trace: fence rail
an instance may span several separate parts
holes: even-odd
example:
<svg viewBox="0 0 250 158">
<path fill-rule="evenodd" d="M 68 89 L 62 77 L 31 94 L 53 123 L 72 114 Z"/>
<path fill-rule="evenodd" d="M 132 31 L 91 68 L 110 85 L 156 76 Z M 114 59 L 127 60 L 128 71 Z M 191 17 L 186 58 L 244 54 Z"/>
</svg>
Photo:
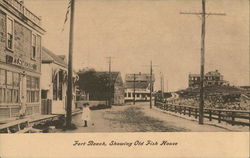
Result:
<svg viewBox="0 0 250 158">
<path fill-rule="evenodd" d="M 219 124 L 220 123 L 223 121 L 228 123 L 232 125 L 236 125 L 249 126 L 250 128 L 250 111 L 234 110 L 213 109 L 209 108 L 204 108 L 204 118 L 208 118 L 210 120 L 208 121 L 217 120 Z M 192 117 L 198 118 L 199 114 L 199 109 L 198 107 L 190 106 L 186 106 L 173 104 L 167 103 L 156 102 L 155 105 L 156 107 L 166 111 L 168 111 L 185 115 L 188 115 L 189 117 L 194 116 Z"/>
</svg>

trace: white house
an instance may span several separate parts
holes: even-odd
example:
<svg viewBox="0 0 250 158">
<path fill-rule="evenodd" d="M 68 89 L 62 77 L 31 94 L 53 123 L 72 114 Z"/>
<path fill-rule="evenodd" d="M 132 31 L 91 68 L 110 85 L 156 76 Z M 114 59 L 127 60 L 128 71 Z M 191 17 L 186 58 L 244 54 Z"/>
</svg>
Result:
<svg viewBox="0 0 250 158">
<path fill-rule="evenodd" d="M 125 101 L 132 101 L 134 98 L 134 94 L 135 96 L 135 100 L 138 101 L 149 101 L 150 99 L 150 74 L 144 74 L 141 73 L 137 74 L 126 74 L 125 79 Z M 155 79 L 153 74 L 152 77 L 152 86 L 154 85 Z M 134 93 L 135 90 L 135 95 Z"/>
<path fill-rule="evenodd" d="M 42 56 L 41 77 L 41 87 L 42 91 L 41 94 L 42 100 L 47 100 L 51 101 L 52 106 L 50 107 L 49 107 L 52 114 L 64 114 L 66 113 L 67 93 L 66 95 L 67 87 L 67 64 L 65 56 L 60 56 L 56 55 L 52 52 L 46 48 L 42 47 Z M 75 81 L 73 84 L 73 97 L 72 110 L 74 110 L 76 106 L 75 105 Z M 74 80 L 74 82 L 76 78 L 76 74 L 75 73 Z"/>
</svg>

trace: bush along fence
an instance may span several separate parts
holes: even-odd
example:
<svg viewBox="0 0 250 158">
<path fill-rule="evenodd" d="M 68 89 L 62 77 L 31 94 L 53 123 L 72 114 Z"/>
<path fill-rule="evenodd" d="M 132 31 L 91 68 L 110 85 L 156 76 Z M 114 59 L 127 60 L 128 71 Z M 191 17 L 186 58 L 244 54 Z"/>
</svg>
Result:
<svg viewBox="0 0 250 158">
<path fill-rule="evenodd" d="M 220 123 L 223 121 L 228 123 L 232 125 L 236 125 L 249 126 L 250 129 L 250 111 L 234 110 L 214 109 L 208 108 L 204 108 L 204 118 L 208 118 L 210 120 L 208 121 L 217 120 L 219 124 Z M 199 107 L 192 106 L 188 106 L 178 105 L 170 103 L 164 103 L 156 101 L 155 104 L 156 107 L 165 111 L 168 111 L 185 115 L 191 116 L 197 118 L 199 117 Z"/>
</svg>

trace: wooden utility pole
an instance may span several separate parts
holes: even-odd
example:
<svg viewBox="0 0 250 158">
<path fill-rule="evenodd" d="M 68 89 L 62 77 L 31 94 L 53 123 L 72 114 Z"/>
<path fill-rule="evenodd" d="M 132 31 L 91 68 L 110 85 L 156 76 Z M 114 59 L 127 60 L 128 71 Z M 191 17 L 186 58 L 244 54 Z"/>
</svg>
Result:
<svg viewBox="0 0 250 158">
<path fill-rule="evenodd" d="M 161 91 L 162 99 L 164 99 L 164 75 L 165 74 L 161 73 Z"/>
<path fill-rule="evenodd" d="M 152 108 L 152 98 L 153 84 L 153 66 L 156 67 L 154 66 L 159 66 L 157 65 L 153 65 L 152 62 L 153 61 L 150 61 L 150 65 L 141 65 L 144 66 L 148 66 L 146 67 L 150 66 L 150 108 Z"/>
<path fill-rule="evenodd" d="M 136 74 L 134 74 L 134 78 L 133 87 L 134 92 L 133 93 L 133 103 L 135 106 L 136 97 L 135 99 L 136 95 L 135 97 L 136 88 L 135 84 L 136 80 Z"/>
<path fill-rule="evenodd" d="M 161 75 L 163 75 L 162 78 L 162 96 L 164 100 L 164 74 Z"/>
<path fill-rule="evenodd" d="M 152 93 L 153 89 L 152 82 L 152 78 L 153 70 L 152 65 L 152 61 L 150 61 L 150 109 L 152 109 Z"/>
<path fill-rule="evenodd" d="M 70 19 L 70 24 L 69 41 L 69 46 L 68 63 L 68 77 L 67 94 L 67 102 L 66 119 L 66 126 L 69 130 L 71 128 L 72 112 L 72 105 L 73 95 L 72 97 L 73 91 L 73 71 L 72 64 L 73 60 L 72 58 L 73 54 L 73 50 L 74 32 L 74 14 L 75 4 L 75 0 L 71 0 L 71 4 Z"/>
<path fill-rule="evenodd" d="M 202 0 L 202 20 L 201 37 L 201 57 L 200 62 L 201 60 L 200 77 L 201 75 L 200 82 L 200 96 L 199 113 L 199 124 L 203 124 L 204 120 L 203 121 L 204 117 L 204 112 L 203 114 L 204 106 L 204 73 L 205 57 L 205 31 L 206 17 L 205 12 L 206 14 L 205 0 Z"/>
<path fill-rule="evenodd" d="M 111 104 L 112 98 L 112 94 L 111 83 L 112 78 L 111 74 L 112 76 L 111 71 L 111 66 L 112 60 L 111 62 L 112 58 L 113 57 L 108 57 L 109 69 L 109 88 L 108 92 L 109 90 L 108 95 L 108 105 L 111 106 L 112 102 Z"/>
<path fill-rule="evenodd" d="M 166 92 L 168 92 L 168 79 L 166 79 Z"/>
<path fill-rule="evenodd" d="M 201 56 L 200 63 L 201 61 L 200 68 L 200 96 L 199 113 L 199 124 L 203 124 L 204 122 L 204 88 L 204 81 L 205 57 L 205 34 L 206 20 L 206 16 L 213 15 L 226 15 L 223 13 L 206 13 L 206 0 L 202 0 L 202 12 L 200 13 L 187 13 L 181 12 L 181 14 L 186 14 L 201 15 L 202 24 L 201 27 Z"/>
</svg>

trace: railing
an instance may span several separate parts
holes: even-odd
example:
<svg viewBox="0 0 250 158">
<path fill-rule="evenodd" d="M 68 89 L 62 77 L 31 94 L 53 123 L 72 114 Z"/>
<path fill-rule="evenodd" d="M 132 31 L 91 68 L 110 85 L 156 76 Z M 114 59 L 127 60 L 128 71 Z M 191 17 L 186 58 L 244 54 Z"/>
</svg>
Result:
<svg viewBox="0 0 250 158">
<path fill-rule="evenodd" d="M 19 115 L 20 106 L 18 103 L 18 105 L 2 106 L 0 106 L 0 120 L 5 119 L 11 118 L 14 117 L 18 117 Z"/>
<path fill-rule="evenodd" d="M 208 118 L 210 120 L 208 121 L 217 120 L 220 124 L 222 120 L 223 121 L 228 123 L 232 125 L 238 125 L 249 126 L 250 128 L 250 111 L 234 110 L 226 110 L 218 109 L 204 108 L 204 118 Z M 181 114 L 186 115 L 190 116 L 188 117 L 194 116 L 192 117 L 198 118 L 199 114 L 199 108 L 197 107 L 191 106 L 187 106 L 172 104 L 167 103 L 155 102 L 155 106 L 163 110 Z"/>
<path fill-rule="evenodd" d="M 17 104 L 1 105 L 0 108 L 0 123 L 4 121 L 5 120 L 12 119 L 18 117 L 19 117 L 20 113 L 19 114 L 21 107 L 19 103 L 15 103 Z M 39 114 L 40 112 L 40 103 L 27 103 L 30 104 L 26 107 L 25 114 L 25 115 L 29 116 L 27 115 Z"/>
<path fill-rule="evenodd" d="M 21 13 L 26 17 L 36 24 L 40 26 L 41 24 L 41 19 L 29 10 L 27 8 L 26 9 L 22 3 L 16 0 L 3 0 L 17 10 Z"/>
</svg>

